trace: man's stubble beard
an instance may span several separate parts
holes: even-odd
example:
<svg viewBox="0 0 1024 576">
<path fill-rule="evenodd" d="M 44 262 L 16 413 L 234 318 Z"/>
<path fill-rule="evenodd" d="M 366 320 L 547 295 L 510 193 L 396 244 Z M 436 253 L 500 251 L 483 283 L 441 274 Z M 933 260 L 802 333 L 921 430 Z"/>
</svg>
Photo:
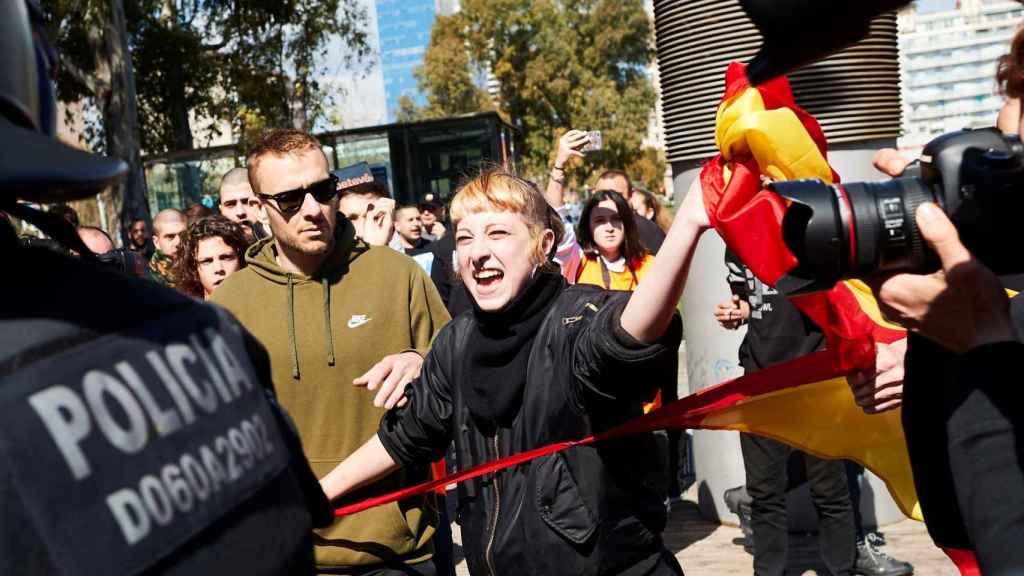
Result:
<svg viewBox="0 0 1024 576">
<path fill-rule="evenodd" d="M 337 222 L 334 227 L 327 225 L 326 238 L 319 241 L 307 243 L 302 242 L 297 234 L 292 233 L 285 235 L 281 235 L 280 241 L 287 249 L 306 256 L 316 256 L 329 253 L 334 247 L 335 240 L 334 233 Z"/>
</svg>

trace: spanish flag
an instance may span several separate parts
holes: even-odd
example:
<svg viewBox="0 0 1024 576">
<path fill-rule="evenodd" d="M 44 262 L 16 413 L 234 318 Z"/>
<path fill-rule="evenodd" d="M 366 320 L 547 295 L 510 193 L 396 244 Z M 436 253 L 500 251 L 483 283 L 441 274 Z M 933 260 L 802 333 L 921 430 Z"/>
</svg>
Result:
<svg viewBox="0 0 1024 576">
<path fill-rule="evenodd" d="M 885 322 L 869 289 L 859 281 L 845 281 L 826 292 L 791 297 L 791 301 L 821 327 L 826 337 L 826 350 L 714 387 L 683 400 L 707 413 L 690 427 L 737 430 L 771 437 L 821 457 L 850 459 L 860 463 L 883 479 L 901 510 L 909 517 L 924 521 L 916 494 L 899 409 L 868 416 L 855 403 L 844 376 L 858 370 L 874 368 L 876 343 L 890 343 L 907 336 L 902 328 Z M 798 263 L 783 241 L 781 222 L 787 206 L 785 200 L 763 187 L 766 179 L 774 181 L 811 178 L 837 184 L 840 178 L 827 161 L 827 142 L 817 120 L 796 105 L 787 79 L 783 76 L 756 87 L 749 85 L 743 64 L 731 63 L 726 72 L 726 88 L 716 116 L 716 143 L 720 153 L 703 167 L 700 179 L 710 221 L 732 251 L 764 282 L 773 286 Z M 972 555 L 949 554 L 963 574 L 977 573 Z"/>
</svg>

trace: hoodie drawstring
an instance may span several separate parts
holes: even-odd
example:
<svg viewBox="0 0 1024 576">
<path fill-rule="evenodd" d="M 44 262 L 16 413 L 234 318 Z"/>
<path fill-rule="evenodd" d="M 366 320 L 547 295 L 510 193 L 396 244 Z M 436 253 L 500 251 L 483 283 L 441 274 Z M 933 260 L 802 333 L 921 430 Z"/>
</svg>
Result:
<svg viewBox="0 0 1024 576">
<path fill-rule="evenodd" d="M 324 298 L 324 319 L 328 364 L 330 366 L 335 366 L 335 357 L 331 319 L 330 292 L 329 282 L 327 278 L 323 278 L 322 282 Z"/>
<path fill-rule="evenodd" d="M 287 274 L 288 300 L 288 320 L 289 340 L 291 349 L 292 371 L 292 378 L 298 380 L 299 378 L 298 355 L 296 343 L 294 309 L 294 299 L 293 278 L 291 274 Z"/>
<path fill-rule="evenodd" d="M 287 274 L 288 300 L 288 319 L 289 341 L 291 350 L 292 370 L 292 378 L 298 380 L 300 377 L 298 362 L 298 354 L 295 329 L 294 298 L 294 283 L 292 274 Z M 336 363 L 331 320 L 330 287 L 328 279 L 324 278 L 322 282 L 323 291 L 324 311 L 325 342 L 327 355 L 327 364 L 332 367 Z"/>
</svg>

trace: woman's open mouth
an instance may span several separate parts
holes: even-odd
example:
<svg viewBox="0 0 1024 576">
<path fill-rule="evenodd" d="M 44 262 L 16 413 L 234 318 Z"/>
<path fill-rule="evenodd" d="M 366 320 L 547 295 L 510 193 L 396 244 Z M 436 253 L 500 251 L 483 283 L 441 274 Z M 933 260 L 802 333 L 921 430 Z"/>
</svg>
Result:
<svg viewBox="0 0 1024 576">
<path fill-rule="evenodd" d="M 497 285 L 502 280 L 504 275 L 502 271 L 494 269 L 483 269 L 475 271 L 474 270 L 473 277 L 478 287 L 484 289 L 491 288 Z"/>
</svg>

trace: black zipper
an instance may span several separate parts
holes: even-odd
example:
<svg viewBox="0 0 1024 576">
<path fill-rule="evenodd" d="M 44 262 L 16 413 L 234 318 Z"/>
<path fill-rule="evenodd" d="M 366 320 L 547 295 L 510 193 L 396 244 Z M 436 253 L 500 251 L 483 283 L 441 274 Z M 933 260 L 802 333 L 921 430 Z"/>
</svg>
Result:
<svg viewBox="0 0 1024 576">
<path fill-rule="evenodd" d="M 492 524 L 488 543 L 485 549 L 485 561 L 492 576 L 496 576 L 496 572 L 493 562 L 493 547 L 500 509 L 500 492 L 498 479 L 496 470 L 492 479 L 495 493 L 495 502 L 494 511 L 492 517 Z M 499 441 L 499 434 L 496 430 L 494 437 L 495 459 L 500 458 Z"/>
</svg>

